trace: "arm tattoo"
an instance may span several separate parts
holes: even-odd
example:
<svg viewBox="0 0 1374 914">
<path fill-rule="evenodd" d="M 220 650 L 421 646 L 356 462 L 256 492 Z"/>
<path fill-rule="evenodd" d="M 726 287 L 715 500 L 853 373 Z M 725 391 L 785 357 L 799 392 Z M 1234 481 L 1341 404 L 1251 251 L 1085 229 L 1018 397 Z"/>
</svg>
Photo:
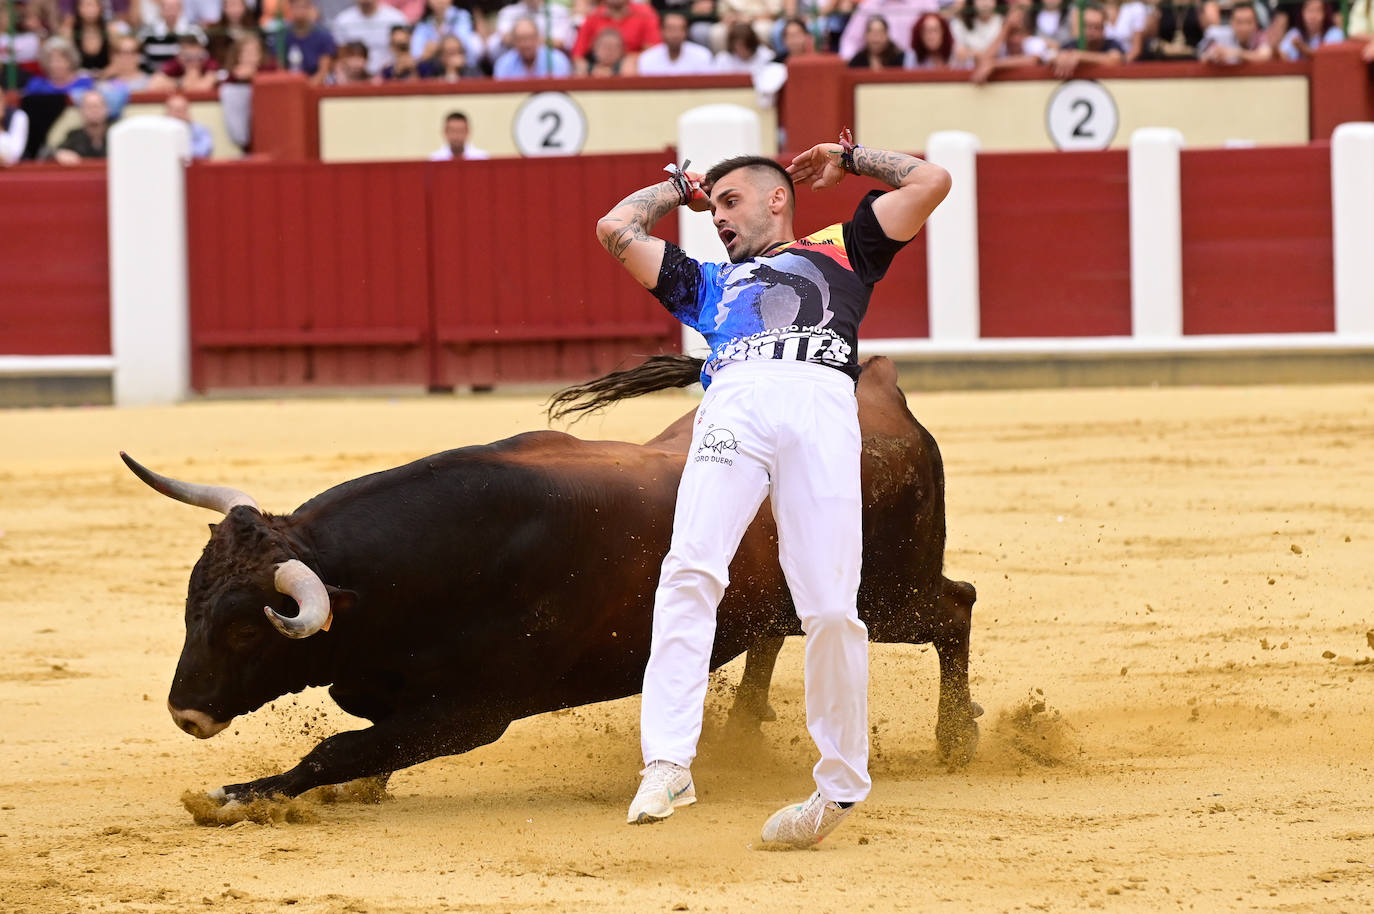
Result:
<svg viewBox="0 0 1374 914">
<path fill-rule="evenodd" d="M 634 242 L 649 240 L 648 230 L 662 218 L 681 204 L 678 190 L 669 182 L 662 182 L 633 193 L 618 204 L 603 218 L 603 223 L 614 225 L 613 229 L 601 235 L 603 246 L 620 261 L 624 262 L 626 252 Z"/>
<path fill-rule="evenodd" d="M 880 180 L 894 188 L 903 186 L 909 176 L 924 163 L 918 158 L 900 153 L 869 148 L 860 146 L 853 151 L 853 159 L 856 173 Z"/>
</svg>

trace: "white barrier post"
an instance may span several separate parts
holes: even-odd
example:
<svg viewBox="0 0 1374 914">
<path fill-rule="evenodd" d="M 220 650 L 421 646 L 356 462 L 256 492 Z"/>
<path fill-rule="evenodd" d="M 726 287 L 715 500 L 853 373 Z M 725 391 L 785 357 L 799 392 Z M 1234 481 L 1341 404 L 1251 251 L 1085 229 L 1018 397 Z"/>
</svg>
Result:
<svg viewBox="0 0 1374 914">
<path fill-rule="evenodd" d="M 184 399 L 189 391 L 190 363 L 184 163 L 190 158 L 190 134 L 183 121 L 152 115 L 119 122 L 109 131 L 108 200 L 112 354 L 114 358 L 113 397 L 117 406 L 170 404 Z"/>
<path fill-rule="evenodd" d="M 1374 336 L 1374 123 L 1360 122 L 1340 124 L 1333 133 L 1331 144 L 1331 169 L 1335 314 L 1335 330 L 1338 335 Z"/>
<path fill-rule="evenodd" d="M 926 159 L 946 169 L 951 177 L 951 191 L 931 216 L 926 227 L 927 242 L 929 332 L 931 340 L 937 342 L 970 342 L 980 337 L 980 301 L 977 212 L 977 155 L 980 141 L 973 134 L 961 131 L 939 131 L 929 137 L 926 147 Z"/>
<path fill-rule="evenodd" d="M 678 118 L 678 155 L 680 160 L 690 160 L 689 170 L 704 173 L 719 161 L 735 155 L 762 155 L 762 139 L 760 119 L 756 112 L 738 105 L 715 104 L 689 109 Z M 722 261 L 728 258 L 714 227 L 710 213 L 697 213 L 683 207 L 678 210 L 680 246 L 688 256 L 705 261 Z M 710 352 L 703 337 L 693 329 L 683 327 L 683 352 L 702 358 Z"/>
<path fill-rule="evenodd" d="M 1180 151 L 1184 144 L 1183 134 L 1173 128 L 1143 128 L 1132 132 L 1128 155 L 1132 337 L 1156 340 L 1179 339 L 1183 335 Z"/>
</svg>

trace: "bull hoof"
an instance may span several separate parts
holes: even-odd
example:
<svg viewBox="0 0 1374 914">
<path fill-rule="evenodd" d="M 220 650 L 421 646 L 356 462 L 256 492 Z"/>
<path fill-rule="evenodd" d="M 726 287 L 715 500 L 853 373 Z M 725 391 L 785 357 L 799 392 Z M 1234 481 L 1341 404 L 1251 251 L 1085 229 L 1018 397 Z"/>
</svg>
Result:
<svg viewBox="0 0 1374 914">
<path fill-rule="evenodd" d="M 955 729 L 954 727 L 940 728 L 937 734 L 937 745 L 940 758 L 952 770 L 964 767 L 970 763 L 975 755 L 980 739 L 980 729 L 976 721 L 970 719 L 966 726 Z"/>
<path fill-rule="evenodd" d="M 984 715 L 984 710 L 982 706 L 975 701 L 970 701 L 971 716 L 974 718 L 978 718 Z"/>
</svg>

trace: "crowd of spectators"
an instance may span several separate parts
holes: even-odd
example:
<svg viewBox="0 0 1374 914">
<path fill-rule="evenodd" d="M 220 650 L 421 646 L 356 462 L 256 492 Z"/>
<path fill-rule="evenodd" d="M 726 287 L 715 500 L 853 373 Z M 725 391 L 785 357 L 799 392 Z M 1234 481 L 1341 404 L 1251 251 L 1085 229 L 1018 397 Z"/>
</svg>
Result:
<svg viewBox="0 0 1374 914">
<path fill-rule="evenodd" d="M 1370 0 L 1349 0 L 1339 7 L 1326 0 L 945 0 L 614 0 L 364 0 L 11 0 L 0 0 L 0 73 L 14 74 L 25 98 L 46 96 L 78 107 L 84 125 L 67 146 L 83 158 L 104 155 L 104 129 L 137 91 L 202 93 L 227 83 L 250 83 L 259 72 L 280 69 L 299 72 L 320 86 L 411 80 L 525 79 L 539 77 L 760 73 L 805 55 L 834 53 L 855 69 L 965 70 L 972 81 L 983 82 L 1000 69 L 1047 65 L 1058 78 L 1069 77 L 1081 64 L 1190 59 L 1221 65 L 1310 57 L 1319 46 L 1351 36 L 1366 39 L 1365 58 L 1374 60 Z M 25 112 L 0 107 L 0 165 L 8 162 Z"/>
</svg>

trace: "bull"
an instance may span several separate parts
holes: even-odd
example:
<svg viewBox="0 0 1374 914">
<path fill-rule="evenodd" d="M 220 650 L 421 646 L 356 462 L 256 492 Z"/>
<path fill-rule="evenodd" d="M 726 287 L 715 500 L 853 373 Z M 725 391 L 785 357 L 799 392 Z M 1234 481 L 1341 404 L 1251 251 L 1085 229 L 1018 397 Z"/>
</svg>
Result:
<svg viewBox="0 0 1374 914">
<path fill-rule="evenodd" d="M 224 514 L 191 572 L 185 608 L 185 640 L 167 700 L 173 720 L 193 737 L 210 738 L 235 719 L 285 694 L 323 685 L 341 709 L 372 724 L 325 738 L 289 771 L 221 788 L 228 798 L 299 794 L 314 787 L 374 776 L 492 743 L 518 718 L 639 693 L 650 646 L 653 595 L 661 561 L 668 548 L 677 486 L 691 436 L 692 412 L 645 444 L 584 440 L 556 431 L 531 432 L 486 445 L 459 448 L 340 484 L 284 515 L 265 513 L 251 496 L 233 488 L 175 481 L 120 455 L 139 478 L 161 494 Z M 980 709 L 969 697 L 968 658 L 974 587 L 942 576 L 945 524 L 943 466 L 935 441 L 910 413 L 889 360 L 867 362 L 857 387 L 863 441 L 864 545 L 859 610 L 873 641 L 934 644 L 940 661 L 937 749 L 952 764 L 966 763 L 976 747 Z M 772 719 L 767 692 L 784 637 L 801 633 L 777 557 L 776 529 L 767 503 L 751 525 L 730 568 L 731 584 L 719 609 L 712 670 L 748 651 L 731 716 Z M 553 410 L 571 412 L 694 380 L 701 362 L 681 356 L 658 356 L 642 365 L 557 394 Z"/>
</svg>

